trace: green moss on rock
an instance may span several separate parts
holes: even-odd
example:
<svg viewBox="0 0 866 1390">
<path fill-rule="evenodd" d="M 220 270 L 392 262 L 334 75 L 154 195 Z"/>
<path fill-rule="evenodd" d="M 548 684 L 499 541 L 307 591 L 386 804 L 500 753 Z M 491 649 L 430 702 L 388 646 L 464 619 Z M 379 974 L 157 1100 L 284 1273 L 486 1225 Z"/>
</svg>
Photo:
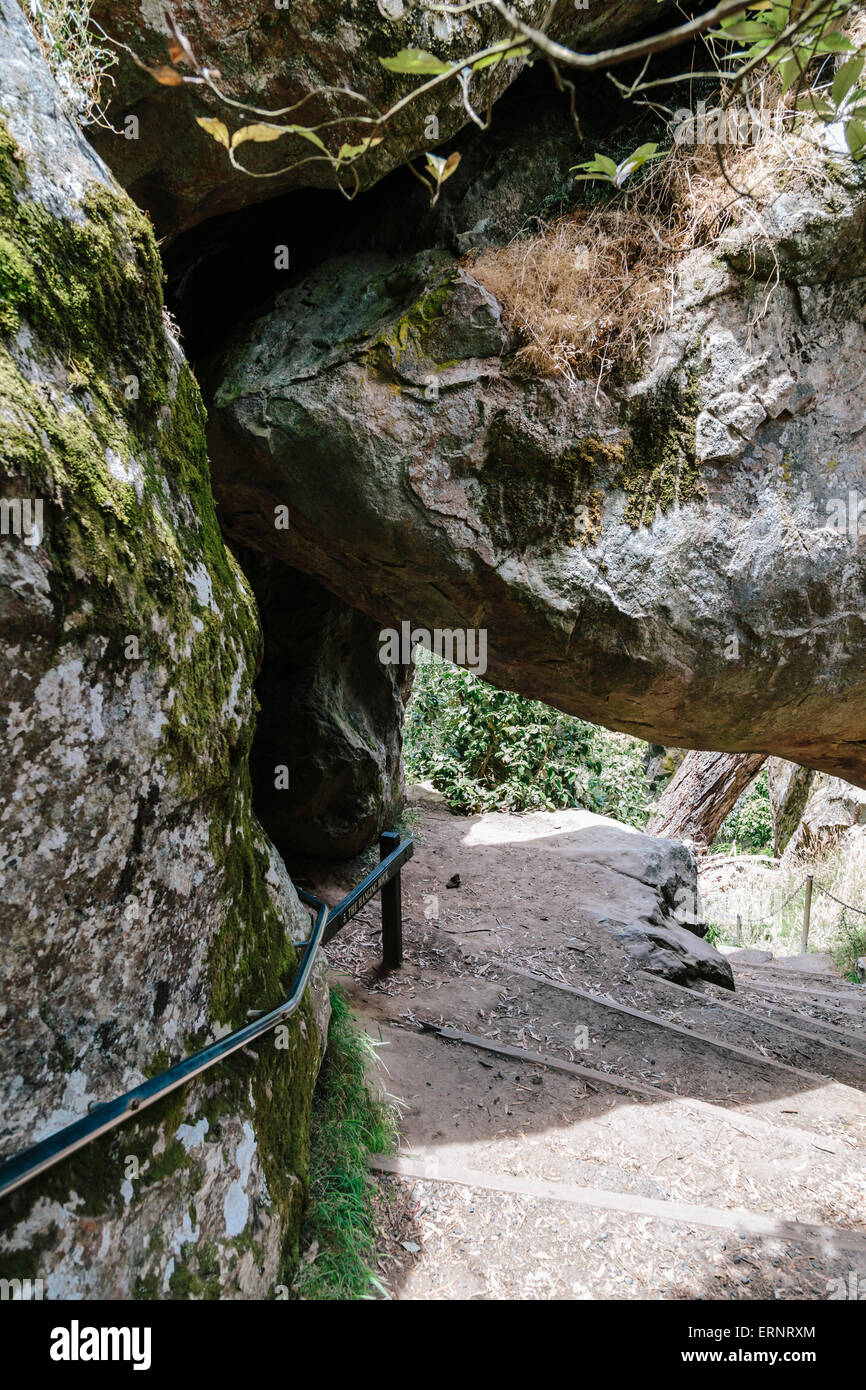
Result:
<svg viewBox="0 0 866 1390">
<path fill-rule="evenodd" d="M 210 945 L 206 986 L 211 1026 L 246 1023 L 248 1009 L 272 1007 L 287 995 L 296 967 L 296 954 L 266 886 L 269 859 L 266 841 L 252 815 L 248 760 L 255 708 L 251 685 L 262 639 L 251 590 L 222 540 L 213 502 L 205 438 L 206 417 L 197 383 L 167 339 L 163 322 L 161 266 L 150 226 L 123 194 L 95 184 L 69 218 L 55 217 L 30 196 L 23 158 L 0 121 L 0 419 L 4 471 L 45 503 L 45 537 L 57 652 L 91 634 L 103 640 L 102 674 L 122 685 L 130 677 L 125 640 L 135 634 L 165 716 L 158 752 L 177 792 L 208 816 L 215 885 L 224 907 L 222 922 Z M 14 1248 L 16 1227 L 43 1202 L 59 1202 L 83 1220 L 122 1218 L 127 1158 L 138 1157 L 141 1177 L 133 1180 L 133 1200 L 161 1188 L 191 1204 L 202 1185 L 202 1166 L 177 1138 L 177 1129 L 189 1111 L 215 1109 L 252 1123 L 288 1261 L 295 1255 L 308 1166 L 309 1110 L 318 1061 L 318 1042 L 309 1000 L 289 1024 L 289 1046 L 277 1050 L 273 1034 L 262 1040 L 256 1068 L 241 1055 L 81 1150 L 17 1192 L 4 1204 L 0 1232 Z M 220 1264 L 217 1247 L 176 1268 L 170 1291 L 177 1297 L 218 1297 Z M 162 1297 L 164 1285 L 150 1262 L 165 1263 L 165 1252 L 153 1250 L 136 1276 L 140 1297 Z M 34 1278 L 42 1251 L 34 1249 L 23 1263 Z M 155 1075 L 170 1062 L 163 1048 L 148 1071 Z"/>
<path fill-rule="evenodd" d="M 690 372 L 683 383 L 672 377 L 650 395 L 637 398 L 629 418 L 631 440 L 625 451 L 624 465 L 616 479 L 616 484 L 624 489 L 628 498 L 622 519 L 635 529 L 652 522 L 657 512 L 665 513 L 671 508 L 706 496 L 700 465 L 696 458 L 696 428 L 700 405 L 699 380 Z"/>
<path fill-rule="evenodd" d="M 595 485 L 597 472 L 622 459 L 620 447 L 589 435 L 554 457 L 502 416 L 497 416 L 488 432 L 486 460 L 478 478 L 481 488 L 481 517 L 500 546 L 520 552 L 530 549 L 542 554 L 577 544 L 592 544 L 600 529 L 603 492 Z"/>
<path fill-rule="evenodd" d="M 202 1242 L 185 1259 L 177 1261 L 169 1281 L 172 1298 L 180 1300 L 216 1301 L 221 1298 L 221 1274 L 218 1248 L 211 1242 Z"/>
<path fill-rule="evenodd" d="M 0 123 L 0 284 L 13 292 L 5 298 L 7 313 L 3 331 L 15 330 L 17 318 L 26 318 L 45 345 L 52 347 L 63 360 L 74 361 L 83 377 L 100 388 L 106 382 L 122 393 L 124 377 L 135 376 L 140 384 L 134 412 L 143 420 L 167 400 L 168 349 L 162 319 L 162 269 L 150 223 L 126 197 L 95 183 L 84 199 L 78 220 L 59 218 L 28 196 L 25 163 L 4 121 Z"/>
<path fill-rule="evenodd" d="M 437 351 L 432 339 L 433 332 L 444 316 L 448 302 L 454 292 L 456 267 L 444 257 L 433 258 L 428 271 L 434 279 L 437 274 L 442 278 L 418 297 L 363 353 L 362 360 L 384 377 L 397 375 L 404 357 L 413 367 L 425 360 L 432 366 L 443 368 L 450 363 L 437 361 Z M 383 298 L 399 295 L 403 281 L 407 292 L 417 288 L 416 276 L 407 272 L 402 278 L 398 272 L 390 271 L 379 275 L 375 293 Z"/>
</svg>

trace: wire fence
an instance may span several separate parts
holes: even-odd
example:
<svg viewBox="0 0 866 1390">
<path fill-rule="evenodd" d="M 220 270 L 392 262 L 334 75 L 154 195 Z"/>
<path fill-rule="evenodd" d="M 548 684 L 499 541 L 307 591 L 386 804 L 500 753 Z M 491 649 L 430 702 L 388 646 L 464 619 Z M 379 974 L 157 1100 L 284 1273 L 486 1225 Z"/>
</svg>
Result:
<svg viewBox="0 0 866 1390">
<path fill-rule="evenodd" d="M 844 908 L 852 911 L 862 916 L 866 917 L 866 910 L 845 902 L 839 898 L 818 882 L 814 880 L 814 886 L 820 892 Z"/>
<path fill-rule="evenodd" d="M 763 928 L 773 919 L 780 919 L 786 908 L 801 894 L 807 891 L 811 878 L 812 888 L 834 902 L 845 911 L 849 911 L 866 918 L 866 910 L 839 897 L 817 880 L 814 875 L 806 875 L 793 889 L 780 904 L 773 903 L 772 896 L 766 907 L 761 906 L 760 915 L 756 917 L 748 916 L 741 912 L 732 913 L 729 917 L 717 917 L 718 925 Z M 713 902 L 713 909 L 717 912 L 719 904 L 717 898 Z M 750 895 L 755 892 L 751 888 Z"/>
</svg>

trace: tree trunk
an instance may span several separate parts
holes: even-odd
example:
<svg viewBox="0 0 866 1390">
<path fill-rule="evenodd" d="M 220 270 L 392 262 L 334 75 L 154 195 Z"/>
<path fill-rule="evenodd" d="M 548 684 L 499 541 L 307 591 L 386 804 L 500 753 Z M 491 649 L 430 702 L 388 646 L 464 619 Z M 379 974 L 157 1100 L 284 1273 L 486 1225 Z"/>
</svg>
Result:
<svg viewBox="0 0 866 1390">
<path fill-rule="evenodd" d="M 740 754 L 694 751 L 688 753 L 660 799 L 657 809 L 647 827 L 647 833 L 675 839 L 688 839 L 703 847 L 711 844 L 724 820 L 766 761 L 766 754 Z"/>
<path fill-rule="evenodd" d="M 801 822 L 815 784 L 816 774 L 814 770 L 782 759 L 773 757 L 768 760 L 768 781 L 773 831 L 773 855 L 781 856 Z"/>
</svg>

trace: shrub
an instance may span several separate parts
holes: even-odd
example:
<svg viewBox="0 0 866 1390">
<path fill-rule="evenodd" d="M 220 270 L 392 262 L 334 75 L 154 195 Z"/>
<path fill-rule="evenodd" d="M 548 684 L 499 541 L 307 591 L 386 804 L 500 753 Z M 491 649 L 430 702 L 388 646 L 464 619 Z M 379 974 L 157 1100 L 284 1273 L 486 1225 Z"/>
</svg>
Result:
<svg viewBox="0 0 866 1390">
<path fill-rule="evenodd" d="M 771 851 L 773 835 L 767 769 L 765 765 L 755 780 L 740 798 L 720 828 L 713 847 L 717 851 L 725 851 L 733 847 L 754 853 L 763 853 Z"/>
<path fill-rule="evenodd" d="M 648 819 L 651 799 L 644 772 L 642 742 L 606 731 L 538 702 L 495 688 L 467 671 L 420 651 L 413 694 L 408 707 L 404 733 L 407 774 L 414 780 L 430 780 L 446 797 L 452 810 L 466 814 L 490 810 L 512 811 L 553 810 L 579 806 L 642 828 Z"/>
</svg>

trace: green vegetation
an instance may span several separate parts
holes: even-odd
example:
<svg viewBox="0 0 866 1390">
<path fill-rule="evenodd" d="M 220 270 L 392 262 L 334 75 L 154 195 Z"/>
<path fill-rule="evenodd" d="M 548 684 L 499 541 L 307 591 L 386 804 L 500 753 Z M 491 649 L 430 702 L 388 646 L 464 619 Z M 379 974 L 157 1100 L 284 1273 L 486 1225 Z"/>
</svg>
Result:
<svg viewBox="0 0 866 1390">
<path fill-rule="evenodd" d="M 540 703 L 494 687 L 465 670 L 422 652 L 416 668 L 414 691 L 407 710 L 404 750 L 408 777 L 415 780 L 430 780 L 447 798 L 452 811 L 468 814 L 489 810 L 526 811 L 582 807 L 643 829 L 650 813 L 651 797 L 644 770 L 644 744 L 638 740 L 606 731 Z"/>
<path fill-rule="evenodd" d="M 836 932 L 830 948 L 834 961 L 841 974 L 846 976 L 855 983 L 859 983 L 860 978 L 856 968 L 856 963 L 859 958 L 866 956 L 866 919 L 858 914 L 855 921 L 849 920 L 849 909 L 842 908 L 836 926 Z"/>
<path fill-rule="evenodd" d="M 736 805 L 721 826 L 712 849 L 717 852 L 768 854 L 772 852 L 772 823 L 767 770 L 766 765 L 752 784 L 739 799 Z"/>
<path fill-rule="evenodd" d="M 366 1167 L 369 1153 L 393 1151 L 396 1137 L 396 1112 L 390 1104 L 370 1094 L 368 1072 L 377 1045 L 354 1024 L 345 997 L 339 990 L 332 990 L 328 1048 L 313 1099 L 310 1147 L 310 1196 L 302 1242 L 307 1250 L 294 1290 L 304 1300 L 333 1300 L 360 1299 L 371 1296 L 374 1287 L 380 1287 L 368 1264 L 374 1253 L 374 1215 L 376 1189 Z"/>
</svg>

